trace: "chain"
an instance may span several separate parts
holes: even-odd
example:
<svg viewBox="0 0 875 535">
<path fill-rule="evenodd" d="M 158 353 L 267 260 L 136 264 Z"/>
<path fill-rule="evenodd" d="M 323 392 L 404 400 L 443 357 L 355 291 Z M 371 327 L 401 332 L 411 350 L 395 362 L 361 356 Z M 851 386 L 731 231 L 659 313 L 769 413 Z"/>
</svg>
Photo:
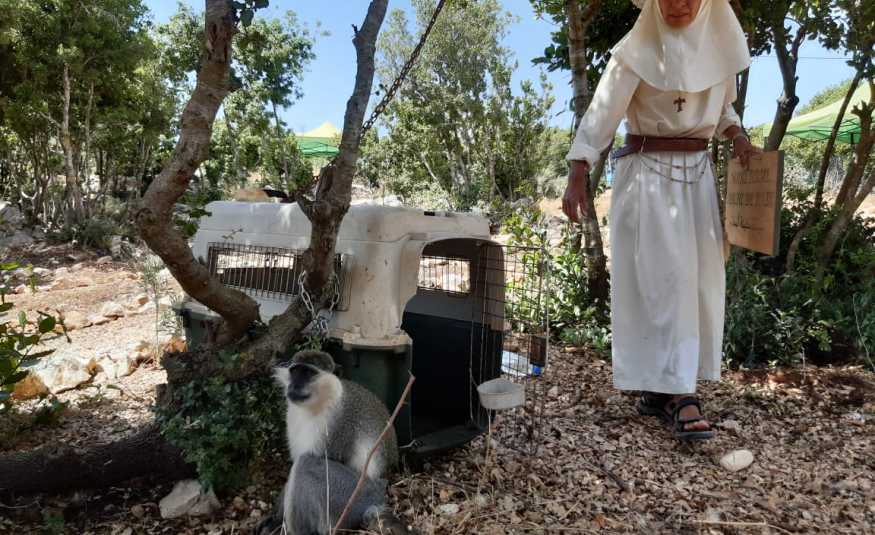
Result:
<svg viewBox="0 0 875 535">
<path fill-rule="evenodd" d="M 403 82 L 406 76 L 417 60 L 420 53 L 437 19 L 445 4 L 446 0 L 439 0 L 430 20 L 419 41 L 405 64 L 398 75 L 381 100 L 375 107 L 371 115 L 364 124 L 361 133 L 362 137 L 370 129 L 388 105 Z"/>
<path fill-rule="evenodd" d="M 333 291 L 327 309 L 316 311 L 311 297 L 305 287 L 306 272 L 302 271 L 298 280 L 299 291 L 304 305 L 313 321 L 313 327 L 312 331 L 316 338 L 323 339 L 327 336 L 330 322 L 332 318 L 337 305 L 340 300 L 340 284 L 336 271 L 332 276 Z"/>
</svg>

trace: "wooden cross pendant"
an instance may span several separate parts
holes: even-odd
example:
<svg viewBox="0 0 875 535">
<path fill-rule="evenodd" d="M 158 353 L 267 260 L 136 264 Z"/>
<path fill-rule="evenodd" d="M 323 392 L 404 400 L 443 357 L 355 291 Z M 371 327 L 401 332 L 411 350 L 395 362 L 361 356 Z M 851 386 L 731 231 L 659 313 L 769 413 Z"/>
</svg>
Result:
<svg viewBox="0 0 875 535">
<path fill-rule="evenodd" d="M 683 103 L 687 102 L 686 101 L 685 99 L 680 96 L 679 95 L 677 99 L 672 102 L 677 105 L 677 112 L 681 112 L 683 108 L 682 107 Z"/>
</svg>

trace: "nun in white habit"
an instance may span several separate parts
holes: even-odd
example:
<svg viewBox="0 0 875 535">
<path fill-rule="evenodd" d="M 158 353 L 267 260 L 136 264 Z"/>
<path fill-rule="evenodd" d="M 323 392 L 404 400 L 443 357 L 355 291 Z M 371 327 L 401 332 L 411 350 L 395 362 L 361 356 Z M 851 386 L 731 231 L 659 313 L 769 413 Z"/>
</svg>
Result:
<svg viewBox="0 0 875 535">
<path fill-rule="evenodd" d="M 572 167 L 563 201 L 563 211 L 575 222 L 586 209 L 588 192 L 585 183 L 589 170 L 609 145 L 622 118 L 626 116 L 626 144 L 612 154 L 616 158 L 610 218 L 611 264 L 611 310 L 613 341 L 613 375 L 615 388 L 643 392 L 637 406 L 640 413 L 662 417 L 681 440 L 712 438 L 712 430 L 695 395 L 697 380 L 719 380 L 721 367 L 725 282 L 722 234 L 714 176 L 707 146 L 711 137 L 732 140 L 734 154 L 746 164 L 751 154 L 761 151 L 751 145 L 731 104 L 736 100 L 735 75 L 751 64 L 746 40 L 728 0 L 634 0 L 642 10 L 632 30 L 614 47 L 610 60 L 578 129 L 568 157 Z"/>
</svg>

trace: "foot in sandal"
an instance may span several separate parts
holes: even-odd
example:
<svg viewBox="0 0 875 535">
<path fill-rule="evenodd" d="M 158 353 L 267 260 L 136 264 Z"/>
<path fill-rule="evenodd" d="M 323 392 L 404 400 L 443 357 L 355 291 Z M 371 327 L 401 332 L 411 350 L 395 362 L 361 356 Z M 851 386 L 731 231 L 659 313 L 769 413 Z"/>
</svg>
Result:
<svg viewBox="0 0 875 535">
<path fill-rule="evenodd" d="M 676 395 L 648 392 L 643 392 L 638 402 L 637 409 L 640 414 L 659 417 L 670 427 L 674 436 L 681 441 L 696 440 L 701 440 L 713 438 L 714 434 L 709 423 L 702 414 L 701 403 L 695 395 L 691 394 Z"/>
</svg>

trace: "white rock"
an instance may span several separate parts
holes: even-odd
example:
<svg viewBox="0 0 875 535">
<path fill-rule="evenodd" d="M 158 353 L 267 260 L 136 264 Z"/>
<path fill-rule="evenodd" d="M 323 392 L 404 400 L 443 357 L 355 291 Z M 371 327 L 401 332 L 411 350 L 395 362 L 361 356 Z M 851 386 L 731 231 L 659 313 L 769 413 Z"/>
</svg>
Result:
<svg viewBox="0 0 875 535">
<path fill-rule="evenodd" d="M 87 317 L 83 313 L 76 311 L 65 311 L 63 315 L 64 323 L 67 329 L 72 331 L 73 330 L 81 329 L 91 325 L 91 323 Z"/>
<path fill-rule="evenodd" d="M 81 271 L 85 266 L 84 262 L 77 262 L 70 267 L 70 271 L 76 272 L 77 271 Z"/>
<path fill-rule="evenodd" d="M 143 293 L 138 295 L 134 298 L 135 303 L 139 306 L 147 304 L 149 301 L 149 296 Z"/>
<path fill-rule="evenodd" d="M 107 302 L 102 306 L 100 314 L 105 317 L 110 318 L 115 318 L 122 317 L 126 314 L 123 306 L 117 303 L 113 302 Z"/>
<path fill-rule="evenodd" d="M 720 460 L 720 465 L 727 470 L 733 472 L 737 472 L 750 466 L 754 460 L 754 454 L 749 450 L 741 449 L 732 451 L 724 455 Z"/>
<path fill-rule="evenodd" d="M 24 221 L 23 217 L 19 209 L 14 205 L 7 201 L 0 201 L 0 229 L 7 231 L 18 229 L 23 225 Z"/>
<path fill-rule="evenodd" d="M 65 276 L 69 274 L 70 272 L 69 268 L 63 267 L 59 268 L 57 268 L 54 272 L 54 276 L 58 277 L 59 276 Z"/>
<path fill-rule="evenodd" d="M 548 397 L 553 398 L 557 398 L 559 395 L 559 389 L 558 385 L 555 385 L 548 390 Z"/>
<path fill-rule="evenodd" d="M 153 312 L 155 309 L 155 304 L 151 302 L 149 302 L 141 306 L 136 309 L 135 314 L 143 314 Z"/>
<path fill-rule="evenodd" d="M 51 270 L 46 268 L 39 267 L 35 267 L 32 271 L 34 275 L 35 275 L 39 277 L 47 277 L 51 275 Z"/>
<path fill-rule="evenodd" d="M 137 355 L 127 353 L 121 354 L 105 353 L 98 356 L 95 360 L 96 366 L 99 373 L 97 380 L 116 380 L 131 374 L 136 369 L 137 363 Z"/>
<path fill-rule="evenodd" d="M 438 507 L 438 510 L 440 514 L 449 516 L 457 514 L 460 510 L 460 505 L 453 503 L 446 503 L 448 504 L 443 504 Z"/>
<path fill-rule="evenodd" d="M 166 310 L 172 307 L 173 302 L 170 296 L 164 296 L 158 299 L 158 307 L 160 311 Z"/>
<path fill-rule="evenodd" d="M 99 258 L 96 262 L 98 265 L 102 265 L 111 264 L 113 260 L 111 256 L 104 256 Z"/>
<path fill-rule="evenodd" d="M 37 375 L 49 391 L 54 394 L 70 390 L 90 381 L 96 372 L 96 367 L 93 359 L 84 359 L 71 355 L 52 355 L 40 361 L 28 370 Z"/>
<path fill-rule="evenodd" d="M 108 318 L 104 316 L 98 314 L 96 315 L 92 315 L 87 318 L 87 321 L 92 325 L 102 325 L 110 322 L 112 318 Z"/>
<path fill-rule="evenodd" d="M 732 431 L 737 434 L 741 434 L 741 425 L 735 420 L 728 419 L 717 423 L 716 426 Z"/>
<path fill-rule="evenodd" d="M 162 518 L 167 519 L 177 518 L 185 515 L 198 516 L 209 514 L 221 505 L 212 489 L 206 494 L 198 480 L 183 480 L 176 483 L 172 491 L 158 503 Z"/>
</svg>

